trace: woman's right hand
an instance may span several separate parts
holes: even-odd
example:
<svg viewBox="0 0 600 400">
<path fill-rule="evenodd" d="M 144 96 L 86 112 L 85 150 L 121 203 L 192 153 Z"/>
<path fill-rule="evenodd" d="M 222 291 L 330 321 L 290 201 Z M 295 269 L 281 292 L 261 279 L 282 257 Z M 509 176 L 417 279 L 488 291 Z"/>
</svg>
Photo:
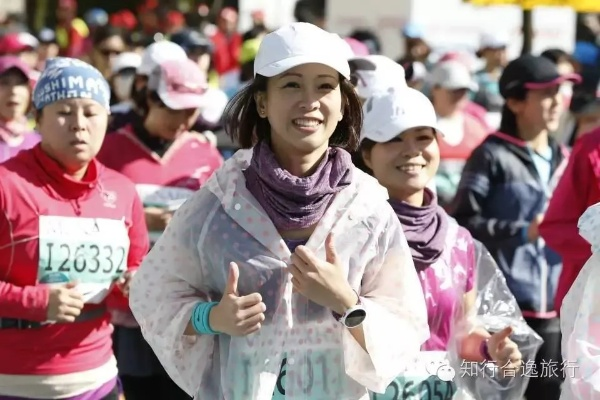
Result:
<svg viewBox="0 0 600 400">
<path fill-rule="evenodd" d="M 240 297 L 237 290 L 239 275 L 239 269 L 236 263 L 232 262 L 230 265 L 227 283 L 221 301 L 211 311 L 209 317 L 209 324 L 214 331 L 227 334 L 231 336 L 244 336 L 255 332 L 259 330 L 265 318 L 266 305 L 262 301 L 262 296 L 258 293 L 254 293 Z"/>
<path fill-rule="evenodd" d="M 149 231 L 164 231 L 167 225 L 170 221 L 173 215 L 173 213 L 167 210 L 161 208 L 155 207 L 146 207 L 144 210 L 147 227 Z"/>
<path fill-rule="evenodd" d="M 50 288 L 47 314 L 47 320 L 62 323 L 67 323 L 74 322 L 77 317 L 81 314 L 81 311 L 84 307 L 84 302 L 82 296 L 76 288 L 77 283 L 73 282 L 71 282 L 58 286 L 53 286 Z"/>
</svg>

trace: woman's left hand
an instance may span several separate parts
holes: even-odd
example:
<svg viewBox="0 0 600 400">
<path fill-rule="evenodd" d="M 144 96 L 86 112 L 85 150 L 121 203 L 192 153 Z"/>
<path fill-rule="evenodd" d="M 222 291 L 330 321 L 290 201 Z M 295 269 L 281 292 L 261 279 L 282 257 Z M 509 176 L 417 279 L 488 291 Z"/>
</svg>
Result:
<svg viewBox="0 0 600 400">
<path fill-rule="evenodd" d="M 489 354 L 498 367 L 504 372 L 505 377 L 516 376 L 514 373 L 507 371 L 517 371 L 521 368 L 522 362 L 522 356 L 516 343 L 509 338 L 513 331 L 512 327 L 508 326 L 502 330 L 493 334 L 488 340 L 488 348 Z"/>
<path fill-rule="evenodd" d="M 320 305 L 328 308 L 341 315 L 348 309 L 357 304 L 357 294 L 350 286 L 345 275 L 343 267 L 335 249 L 331 232 L 325 242 L 326 260 L 321 260 L 310 250 L 304 246 L 298 246 L 292 255 L 289 270 L 293 277 L 292 282 L 295 291 L 301 294 L 310 300 Z"/>
</svg>

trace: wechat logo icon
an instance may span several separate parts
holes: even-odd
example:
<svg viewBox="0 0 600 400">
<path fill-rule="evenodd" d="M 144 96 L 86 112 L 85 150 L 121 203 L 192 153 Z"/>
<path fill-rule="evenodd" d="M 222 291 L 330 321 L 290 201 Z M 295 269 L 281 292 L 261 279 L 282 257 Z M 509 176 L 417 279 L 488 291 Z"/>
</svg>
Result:
<svg viewBox="0 0 600 400">
<path fill-rule="evenodd" d="M 433 361 L 427 364 L 426 369 L 428 374 L 435 376 L 443 381 L 448 382 L 452 381 L 455 377 L 455 372 L 454 368 L 450 366 L 448 360 L 441 361 Z"/>
</svg>

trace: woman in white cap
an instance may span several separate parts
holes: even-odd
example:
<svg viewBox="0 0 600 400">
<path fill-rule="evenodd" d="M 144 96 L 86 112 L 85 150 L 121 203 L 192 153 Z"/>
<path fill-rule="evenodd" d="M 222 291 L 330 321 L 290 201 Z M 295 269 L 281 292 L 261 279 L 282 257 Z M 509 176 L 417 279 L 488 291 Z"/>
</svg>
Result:
<svg viewBox="0 0 600 400">
<path fill-rule="evenodd" d="M 430 334 L 429 340 L 423 345 L 419 363 L 396 378 L 385 395 L 376 395 L 376 400 L 394 400 L 394 393 L 409 393 L 419 399 L 430 399 L 434 392 L 443 394 L 443 398 L 451 398 L 455 389 L 452 382 L 453 375 L 443 376 L 446 371 L 421 368 L 431 361 L 442 366 L 447 357 L 446 352 L 452 347 L 451 342 L 458 335 L 460 357 L 469 361 L 480 362 L 494 362 L 505 370 L 517 370 L 521 363 L 521 355 L 515 343 L 508 339 L 513 330 L 510 326 L 493 334 L 481 329 L 475 329 L 464 335 L 456 327 L 474 307 L 476 298 L 475 275 L 479 260 L 492 260 L 480 244 L 475 242 L 467 230 L 459 226 L 437 203 L 437 197 L 427 186 L 436 174 L 440 161 L 440 154 L 436 113 L 432 104 L 424 94 L 412 88 L 393 89 L 373 96 L 364 105 L 365 118 L 361 138 L 361 153 L 368 170 L 387 190 L 390 197 L 389 202 L 402 225 L 425 296 Z M 436 372 L 439 379 L 431 381 Z"/>
<path fill-rule="evenodd" d="M 353 167 L 349 153 L 358 143 L 362 114 L 359 100 L 349 80 L 348 49 L 342 39 L 308 23 L 294 23 L 265 36 L 255 60 L 255 79 L 231 101 L 226 112 L 226 129 L 243 147 L 197 192 L 179 210 L 146 259 L 136 278 L 130 304 L 146 338 L 172 378 L 189 393 L 209 399 L 241 400 L 258 399 L 369 399 L 367 389 L 382 393 L 427 338 L 426 312 L 423 296 L 398 219 L 386 201 L 385 191 L 371 178 Z M 401 331 L 403 342 L 395 340 Z"/>
</svg>

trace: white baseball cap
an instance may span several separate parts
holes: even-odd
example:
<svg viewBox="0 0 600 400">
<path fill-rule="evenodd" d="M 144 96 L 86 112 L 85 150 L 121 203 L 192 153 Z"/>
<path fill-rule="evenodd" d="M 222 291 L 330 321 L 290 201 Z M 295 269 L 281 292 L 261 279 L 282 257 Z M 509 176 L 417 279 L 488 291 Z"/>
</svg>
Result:
<svg viewBox="0 0 600 400">
<path fill-rule="evenodd" d="M 367 100 L 363 106 L 364 119 L 361 134 L 361 140 L 368 139 L 380 143 L 386 143 L 409 129 L 419 127 L 430 127 L 440 133 L 437 126 L 437 117 L 431 101 L 419 91 L 408 87 L 406 88 L 390 88 L 386 93 L 378 93 Z"/>
<path fill-rule="evenodd" d="M 132 52 L 124 52 L 119 55 L 115 58 L 113 63 L 111 67 L 111 71 L 114 75 L 122 70 L 130 68 L 135 69 L 139 68 L 141 64 L 142 60 L 141 56 L 139 54 Z"/>
<path fill-rule="evenodd" d="M 439 86 L 445 89 L 451 90 L 466 89 L 473 91 L 477 91 L 478 87 L 468 67 L 463 62 L 456 60 L 451 60 L 438 63 L 431 72 L 429 79 L 433 86 Z"/>
<path fill-rule="evenodd" d="M 488 48 L 493 49 L 500 49 L 505 48 L 509 45 L 509 40 L 508 35 L 500 32 L 495 31 L 493 32 L 486 32 L 482 33 L 480 40 L 480 49 L 484 49 Z"/>
<path fill-rule="evenodd" d="M 297 22 L 282 27 L 268 34 L 263 38 L 254 61 L 254 73 L 267 77 L 273 77 L 297 66 L 310 63 L 317 63 L 331 67 L 348 79 L 350 78 L 350 68 L 347 61 L 350 56 L 348 44 L 336 34 L 330 33 L 312 24 Z"/>
<path fill-rule="evenodd" d="M 350 66 L 352 79 L 359 97 L 367 99 L 377 93 L 386 92 L 390 87 L 402 88 L 406 88 L 405 72 L 404 68 L 393 60 L 383 55 L 368 55 L 370 56 L 354 57 L 348 61 Z"/>
<path fill-rule="evenodd" d="M 169 41 L 160 41 L 152 44 L 146 48 L 142 55 L 141 63 L 136 72 L 139 75 L 149 76 L 156 67 L 164 61 L 171 60 L 182 61 L 188 59 L 187 54 L 181 46 Z"/>
</svg>

